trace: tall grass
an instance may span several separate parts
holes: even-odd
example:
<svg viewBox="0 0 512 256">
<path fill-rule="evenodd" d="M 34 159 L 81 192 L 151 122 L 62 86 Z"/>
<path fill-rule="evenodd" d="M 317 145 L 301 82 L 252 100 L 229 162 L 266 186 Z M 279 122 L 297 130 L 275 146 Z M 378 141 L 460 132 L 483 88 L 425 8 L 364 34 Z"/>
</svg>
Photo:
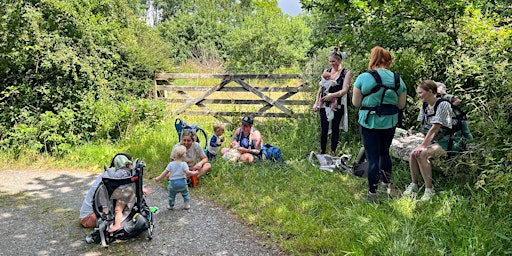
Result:
<svg viewBox="0 0 512 256">
<path fill-rule="evenodd" d="M 510 229 L 511 217 L 508 209 L 495 210 L 483 200 L 482 190 L 473 190 L 473 184 L 456 183 L 444 174 L 437 174 L 435 178 L 438 195 L 430 202 L 421 202 L 409 199 L 390 199 L 381 191 L 378 203 L 370 203 L 364 200 L 368 181 L 345 174 L 322 172 L 308 163 L 307 156 L 311 150 L 319 151 L 319 124 L 315 115 L 296 120 L 291 119 L 259 121 L 256 125 L 261 131 L 266 142 L 280 147 L 286 160 L 285 164 L 258 162 L 251 165 L 225 162 L 221 159 L 214 161 L 211 173 L 200 180 L 200 186 L 191 190 L 193 195 L 214 201 L 237 215 L 240 221 L 252 226 L 255 231 L 270 244 L 279 244 L 288 254 L 299 255 L 504 255 L 512 253 L 512 233 Z M 147 163 L 146 178 L 152 178 L 159 174 L 168 162 L 171 147 L 178 142 L 173 117 L 149 126 L 137 125 L 121 142 L 114 144 L 102 143 L 82 146 L 60 159 L 45 160 L 49 164 L 71 169 L 82 168 L 100 171 L 102 166 L 109 163 L 113 155 L 118 152 L 127 152 Z M 339 153 L 355 154 L 360 146 L 358 130 L 351 126 L 349 133 L 343 133 Z M 410 180 L 407 163 L 395 161 L 393 181 L 397 187 L 404 188 Z M 211 134 L 211 125 L 217 121 L 212 118 L 179 117 L 190 123 L 198 123 Z M 228 128 L 227 135 L 231 134 L 237 125 Z M 4 162 L 8 158 L 4 155 L 0 158 Z M 28 155 L 33 161 L 37 157 Z"/>
</svg>

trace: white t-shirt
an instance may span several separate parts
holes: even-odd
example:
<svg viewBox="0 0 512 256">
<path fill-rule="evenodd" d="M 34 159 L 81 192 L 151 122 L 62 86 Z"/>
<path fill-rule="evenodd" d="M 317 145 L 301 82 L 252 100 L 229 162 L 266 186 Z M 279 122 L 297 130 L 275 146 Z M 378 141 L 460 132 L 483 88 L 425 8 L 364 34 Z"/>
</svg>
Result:
<svg viewBox="0 0 512 256">
<path fill-rule="evenodd" d="M 170 175 L 169 180 L 173 180 L 186 178 L 186 171 L 190 169 L 189 168 L 186 162 L 180 161 L 172 161 L 167 165 L 166 170 L 170 172 Z"/>
<path fill-rule="evenodd" d="M 185 158 L 183 161 L 187 163 L 189 169 L 193 169 L 194 165 L 198 164 L 198 159 L 200 159 L 206 156 L 200 144 L 196 142 L 193 142 L 191 148 L 187 150 Z M 171 152 L 171 160 L 175 160 L 172 157 L 172 152 L 173 152 L 175 147 L 176 147 L 181 144 L 177 143 L 173 148 Z"/>
</svg>

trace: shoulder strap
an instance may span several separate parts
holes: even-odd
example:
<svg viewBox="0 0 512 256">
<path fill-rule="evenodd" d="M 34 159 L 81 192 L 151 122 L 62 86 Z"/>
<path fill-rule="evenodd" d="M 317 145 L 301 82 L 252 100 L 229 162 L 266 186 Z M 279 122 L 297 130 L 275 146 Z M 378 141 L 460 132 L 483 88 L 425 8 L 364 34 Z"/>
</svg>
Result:
<svg viewBox="0 0 512 256">
<path fill-rule="evenodd" d="M 366 71 L 373 76 L 377 84 L 368 94 L 364 95 L 363 96 L 363 97 L 368 95 L 371 94 L 375 93 L 383 86 L 382 81 L 380 76 L 376 70 L 368 70 L 370 71 Z"/>
<path fill-rule="evenodd" d="M 394 89 L 396 93 L 399 90 L 400 86 L 400 74 L 398 72 L 394 72 L 395 87 Z"/>
<path fill-rule="evenodd" d="M 449 103 L 451 107 L 453 107 L 451 102 L 449 100 L 442 98 L 438 98 L 435 104 L 434 105 L 434 115 L 437 111 L 437 109 L 440 103 L 444 101 L 448 102 Z"/>
</svg>

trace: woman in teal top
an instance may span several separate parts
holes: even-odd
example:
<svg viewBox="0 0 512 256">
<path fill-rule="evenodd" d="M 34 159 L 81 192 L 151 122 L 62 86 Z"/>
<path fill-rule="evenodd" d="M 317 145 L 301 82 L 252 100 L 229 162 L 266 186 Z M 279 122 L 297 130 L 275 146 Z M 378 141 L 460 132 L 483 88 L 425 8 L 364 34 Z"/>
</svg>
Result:
<svg viewBox="0 0 512 256">
<path fill-rule="evenodd" d="M 392 166 L 389 150 L 398 121 L 398 114 L 399 110 L 404 108 L 406 103 L 406 85 L 399 76 L 388 69 L 392 62 L 391 53 L 379 46 L 375 46 L 371 52 L 371 58 L 368 66 L 369 72 L 365 72 L 358 76 L 354 85 L 352 101 L 355 107 L 360 107 L 358 120 L 368 163 L 368 180 L 369 184 L 368 199 L 375 199 L 376 195 L 376 191 L 380 178 L 380 171 L 383 171 L 382 180 L 389 189 Z"/>
</svg>

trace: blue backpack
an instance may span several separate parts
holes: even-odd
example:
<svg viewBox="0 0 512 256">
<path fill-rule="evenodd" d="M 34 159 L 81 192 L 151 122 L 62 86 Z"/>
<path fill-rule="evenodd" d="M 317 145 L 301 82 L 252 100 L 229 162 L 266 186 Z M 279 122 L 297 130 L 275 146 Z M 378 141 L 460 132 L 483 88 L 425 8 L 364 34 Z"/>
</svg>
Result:
<svg viewBox="0 0 512 256">
<path fill-rule="evenodd" d="M 265 144 L 262 148 L 262 153 L 265 159 L 275 162 L 284 162 L 281 150 L 277 147 L 273 146 L 269 144 Z"/>
</svg>

